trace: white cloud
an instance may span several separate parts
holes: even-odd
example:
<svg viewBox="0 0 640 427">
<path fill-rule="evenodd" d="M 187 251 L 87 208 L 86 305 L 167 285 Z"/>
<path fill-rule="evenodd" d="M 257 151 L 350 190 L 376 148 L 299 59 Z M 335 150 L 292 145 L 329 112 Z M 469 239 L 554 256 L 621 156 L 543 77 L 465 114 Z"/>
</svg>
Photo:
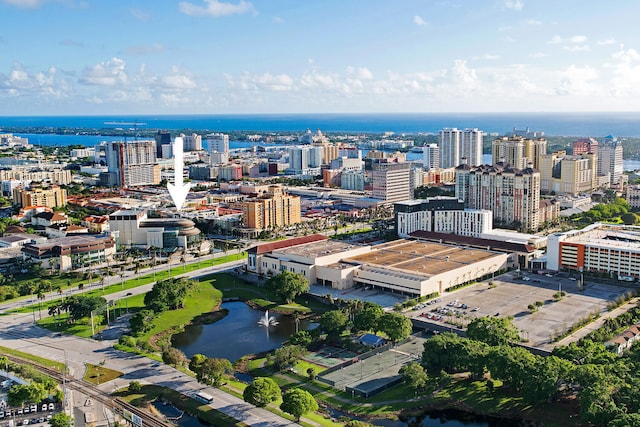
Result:
<svg viewBox="0 0 640 427">
<path fill-rule="evenodd" d="M 473 59 L 476 60 L 496 60 L 501 58 L 500 55 L 490 54 L 482 54 L 484 55 L 474 57 Z"/>
<path fill-rule="evenodd" d="M 504 4 L 506 8 L 518 11 L 521 11 L 524 7 L 524 2 L 523 2 L 519 0 L 512 1 L 514 0 L 507 0 Z"/>
<path fill-rule="evenodd" d="M 414 24 L 415 24 L 419 26 L 427 26 L 428 24 L 423 18 L 417 15 L 415 15 L 413 19 Z"/>
<path fill-rule="evenodd" d="M 283 24 L 285 22 L 284 19 L 278 16 L 276 16 L 272 18 L 272 22 L 276 24 Z"/>
<path fill-rule="evenodd" d="M 508 25 L 504 26 L 502 26 L 498 27 L 498 31 L 502 32 L 507 31 L 509 31 L 513 29 L 513 27 Z"/>
<path fill-rule="evenodd" d="M 574 95 L 585 96 L 594 96 L 601 95 L 601 88 L 598 84 L 599 80 L 599 72 L 595 68 L 588 66 L 581 67 L 574 65 L 572 65 L 559 73 L 560 77 L 560 84 L 556 90 L 556 94 L 564 96 Z"/>
<path fill-rule="evenodd" d="M 563 46 L 563 49 L 567 51 L 574 52 L 583 52 L 590 51 L 590 46 L 588 45 L 566 45 L 568 46 Z"/>
<path fill-rule="evenodd" d="M 87 85 L 110 86 L 127 82 L 127 74 L 125 70 L 125 61 L 115 57 L 109 60 L 85 69 L 81 78 L 80 82 Z"/>
<path fill-rule="evenodd" d="M 540 58 L 544 58 L 548 56 L 548 54 L 541 52 L 537 52 L 532 54 L 528 55 L 530 56 L 528 57 L 535 58 L 539 59 Z"/>
<path fill-rule="evenodd" d="M 556 35 L 554 35 L 549 41 L 548 43 L 551 44 L 558 44 L 563 42 L 563 40 L 560 36 Z"/>
<path fill-rule="evenodd" d="M 542 25 L 542 22 L 538 20 L 533 19 L 529 19 L 525 21 L 525 24 L 532 26 L 537 26 Z"/>
<path fill-rule="evenodd" d="M 138 20 L 142 22 L 147 22 L 150 20 L 151 16 L 149 12 L 141 9 L 136 8 L 132 8 L 129 12 L 131 16 Z"/>
<path fill-rule="evenodd" d="M 348 76 L 353 77 L 360 79 L 369 80 L 373 78 L 373 74 L 368 68 L 364 67 L 355 68 L 350 66 L 346 68 L 346 71 Z"/>
<path fill-rule="evenodd" d="M 30 97 L 28 96 L 42 97 L 48 99 L 58 99 L 70 95 L 72 91 L 66 81 L 58 77 L 57 68 L 51 67 L 47 70 L 42 72 L 30 73 L 21 66 L 17 63 L 6 77 L 0 74 L 0 93 L 6 93 L 12 96 Z"/>
<path fill-rule="evenodd" d="M 183 1 L 179 3 L 179 10 L 180 12 L 190 16 L 203 16 L 220 17 L 238 14 L 253 13 L 257 13 L 252 4 L 253 3 L 242 0 L 238 3 L 223 2 L 218 0 L 203 0 L 205 4 L 204 6 L 194 4 L 194 3 Z"/>
<path fill-rule="evenodd" d="M 27 9 L 28 8 L 37 8 L 41 6 L 44 2 L 44 0 L 2 0 L 3 3 L 9 5 Z"/>
<path fill-rule="evenodd" d="M 587 37 L 585 36 L 579 35 L 575 35 L 577 36 L 573 36 L 568 40 L 572 43 L 583 43 L 587 41 Z"/>
<path fill-rule="evenodd" d="M 597 41 L 597 45 L 612 45 L 616 42 L 614 38 L 610 38 L 608 39 Z"/>
</svg>

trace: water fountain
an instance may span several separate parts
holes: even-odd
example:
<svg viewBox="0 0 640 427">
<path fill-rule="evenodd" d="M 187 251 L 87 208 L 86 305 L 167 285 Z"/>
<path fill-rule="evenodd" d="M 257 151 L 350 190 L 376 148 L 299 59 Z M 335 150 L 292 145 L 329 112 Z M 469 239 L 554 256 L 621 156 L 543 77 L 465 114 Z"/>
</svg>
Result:
<svg viewBox="0 0 640 427">
<path fill-rule="evenodd" d="M 269 317 L 269 313 L 266 309 L 264 317 L 257 322 L 261 326 L 267 327 L 271 326 L 275 326 L 279 323 L 274 316 Z"/>
</svg>

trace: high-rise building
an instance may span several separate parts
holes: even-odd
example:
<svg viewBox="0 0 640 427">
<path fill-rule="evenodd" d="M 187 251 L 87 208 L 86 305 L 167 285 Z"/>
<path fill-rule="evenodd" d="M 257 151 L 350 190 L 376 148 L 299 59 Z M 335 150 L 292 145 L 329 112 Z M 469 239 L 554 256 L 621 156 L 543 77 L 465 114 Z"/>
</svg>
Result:
<svg viewBox="0 0 640 427">
<path fill-rule="evenodd" d="M 388 202 L 397 202 L 412 199 L 412 192 L 410 182 L 410 175 L 411 163 L 404 162 L 398 163 L 387 162 L 383 159 L 372 164 L 372 198 L 379 199 Z"/>
<path fill-rule="evenodd" d="M 456 128 L 445 128 L 439 132 L 440 167 L 445 168 L 455 167 L 463 163 L 474 166 L 482 163 L 482 150 L 483 132 L 476 128 L 460 130 Z"/>
<path fill-rule="evenodd" d="M 573 155 L 589 154 L 589 153 L 598 155 L 598 141 L 594 138 L 582 138 L 573 142 Z"/>
<path fill-rule="evenodd" d="M 456 168 L 456 198 L 463 200 L 466 208 L 491 210 L 493 214 L 493 220 L 496 225 L 533 232 L 539 228 L 540 188 L 540 172 L 532 168 L 518 169 L 500 163 L 492 166 L 488 165 L 473 167 L 466 165 L 461 165 Z"/>
<path fill-rule="evenodd" d="M 597 169 L 597 159 L 595 154 L 591 153 L 579 155 L 567 155 L 565 151 L 558 151 L 553 153 L 541 155 L 539 162 L 539 169 L 541 177 L 541 191 L 550 193 L 561 194 L 576 194 L 593 191 L 598 187 Z"/>
<path fill-rule="evenodd" d="M 163 158 L 163 149 L 165 153 L 170 152 L 171 142 L 171 133 L 168 131 L 164 131 L 158 130 L 155 136 L 156 150 L 156 158 Z"/>
<path fill-rule="evenodd" d="M 339 151 L 339 147 L 334 144 L 323 141 L 315 142 L 313 144 L 314 147 L 318 147 L 322 149 L 322 161 L 321 159 L 322 164 L 329 164 L 333 160 L 340 157 Z"/>
<path fill-rule="evenodd" d="M 621 141 L 614 137 L 609 135 L 604 140 L 598 149 L 598 175 L 604 175 L 609 174 L 610 178 L 610 185 L 614 186 L 619 184 L 624 171 L 623 164 L 623 149 Z"/>
<path fill-rule="evenodd" d="M 315 174 L 315 172 L 310 170 L 314 169 L 319 170 L 323 162 L 322 158 L 323 154 L 323 147 L 319 146 L 314 147 L 294 148 L 289 150 L 289 167 L 293 173 L 300 174 Z"/>
<path fill-rule="evenodd" d="M 347 190 L 364 191 L 364 173 L 361 171 L 351 170 L 347 170 L 342 172 L 341 177 L 341 188 Z"/>
<path fill-rule="evenodd" d="M 492 214 L 491 210 L 472 209 L 464 208 L 464 202 L 454 197 L 435 197 L 433 198 L 413 200 L 394 203 L 394 214 L 396 226 L 396 231 L 399 237 L 405 238 L 415 231 L 426 231 L 461 235 L 463 236 L 478 237 L 482 234 L 492 232 Z"/>
<path fill-rule="evenodd" d="M 111 141 L 106 144 L 105 149 L 108 172 L 100 174 L 101 181 L 104 185 L 121 187 L 125 188 L 134 186 L 147 185 L 156 185 L 160 183 L 160 167 L 156 162 L 156 144 L 154 140 L 148 141 L 139 141 L 129 142 Z"/>
<path fill-rule="evenodd" d="M 194 134 L 188 136 L 183 134 L 179 135 L 183 138 L 184 151 L 198 151 L 202 150 L 202 137 L 199 135 L 194 133 Z"/>
<path fill-rule="evenodd" d="M 428 144 L 423 147 L 423 167 L 427 170 L 436 169 L 440 169 L 440 152 L 439 148 L 437 144 Z"/>
<path fill-rule="evenodd" d="M 542 138 L 532 139 L 519 136 L 514 136 L 508 137 L 506 136 L 501 138 L 495 139 L 492 143 L 492 154 L 493 164 L 502 163 L 508 164 L 515 168 L 521 169 L 526 168 L 531 164 L 536 170 L 539 166 L 539 159 L 542 154 L 546 154 L 547 144 L 547 140 Z"/>
<path fill-rule="evenodd" d="M 281 186 L 275 185 L 271 185 L 266 193 L 259 197 L 246 199 L 243 203 L 243 207 L 245 223 L 245 227 L 251 229 L 263 230 L 269 228 L 284 227 L 301 222 L 300 197 L 286 194 Z"/>
<path fill-rule="evenodd" d="M 229 152 L 229 136 L 225 134 L 219 133 L 214 133 L 206 136 L 208 147 L 208 151 L 211 157 L 211 153 L 216 152 L 220 153 Z"/>
</svg>

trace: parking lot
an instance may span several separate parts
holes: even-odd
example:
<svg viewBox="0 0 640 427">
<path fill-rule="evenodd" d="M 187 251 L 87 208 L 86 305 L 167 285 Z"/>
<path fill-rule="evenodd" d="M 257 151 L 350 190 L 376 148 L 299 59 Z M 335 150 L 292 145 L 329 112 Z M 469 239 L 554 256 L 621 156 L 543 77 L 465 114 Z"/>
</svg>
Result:
<svg viewBox="0 0 640 427">
<path fill-rule="evenodd" d="M 56 410 L 56 405 L 53 403 L 42 403 L 38 404 L 29 404 L 24 406 L 24 408 L 7 408 L 0 410 L 0 427 L 9 427 L 12 422 L 14 426 L 21 426 L 41 424 L 49 421 Z"/>
<path fill-rule="evenodd" d="M 436 300 L 408 313 L 413 318 L 440 325 L 450 325 L 452 329 L 457 329 L 459 325 L 463 328 L 476 317 L 491 316 L 507 317 L 513 315 L 513 323 L 521 332 L 521 336 L 529 346 L 550 350 L 554 347 L 553 339 L 590 314 L 606 312 L 608 303 L 627 292 L 630 288 L 597 283 L 587 279 L 583 290 L 579 289 L 577 280 L 564 276 L 525 275 L 525 279 L 519 278 L 513 271 L 493 279 L 494 287 L 489 286 L 489 281 L 476 284 L 442 296 Z M 559 302 L 553 296 L 560 290 L 566 294 Z M 532 313 L 528 306 L 537 302 L 540 306 Z"/>
</svg>

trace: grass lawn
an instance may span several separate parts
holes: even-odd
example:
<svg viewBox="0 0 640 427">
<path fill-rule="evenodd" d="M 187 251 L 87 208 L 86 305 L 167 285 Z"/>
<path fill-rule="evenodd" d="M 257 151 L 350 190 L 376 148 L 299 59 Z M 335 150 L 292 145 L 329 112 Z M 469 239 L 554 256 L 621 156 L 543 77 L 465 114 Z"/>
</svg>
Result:
<svg viewBox="0 0 640 427">
<path fill-rule="evenodd" d="M 246 425 L 208 406 L 168 388 L 152 385 L 144 385 L 139 392 L 131 392 L 124 390 L 119 391 L 115 395 L 138 407 L 144 407 L 157 399 L 161 399 L 169 403 L 179 409 L 185 411 L 199 419 L 203 420 L 209 424 L 219 427 L 228 427 L 237 426 L 242 427 Z"/>
<path fill-rule="evenodd" d="M 83 379 L 88 382 L 97 385 L 104 383 L 117 378 L 123 375 L 122 372 L 116 371 L 99 365 L 95 365 L 87 363 L 86 368 L 85 374 Z"/>
<path fill-rule="evenodd" d="M 54 283 L 64 283 L 63 289 L 77 289 L 77 285 L 81 283 L 85 284 L 85 289 L 82 294 L 88 296 L 102 296 L 111 294 L 120 291 L 134 288 L 157 281 L 163 280 L 167 278 L 208 267 L 245 258 L 246 256 L 241 253 L 228 255 L 218 258 L 198 261 L 184 265 L 176 266 L 172 267 L 169 274 L 167 270 L 163 270 L 155 274 L 155 281 L 153 273 L 147 274 L 131 279 L 125 281 L 112 284 L 103 288 L 94 279 L 92 288 L 86 287 L 88 280 L 80 279 L 69 279 L 70 276 L 57 276 L 45 279 L 51 281 L 54 288 Z M 18 313 L 31 313 L 34 309 L 47 311 L 48 309 L 55 301 L 50 299 L 37 302 L 35 304 L 11 311 Z M 71 286 L 65 286 L 68 280 L 71 282 Z M 26 296 L 21 299 L 29 298 L 32 296 Z M 49 298 L 49 292 L 45 295 Z"/>
<path fill-rule="evenodd" d="M 64 363 L 59 362 L 47 359 L 23 352 L 5 347 L 0 346 L 0 354 L 14 356 L 26 360 L 31 361 L 43 366 L 58 370 L 58 371 L 63 372 L 65 368 Z"/>
<path fill-rule="evenodd" d="M 160 314 L 154 319 L 152 328 L 146 333 L 137 339 L 144 341 L 157 334 L 167 332 L 170 334 L 177 332 L 199 315 L 210 312 L 219 305 L 222 299 L 222 292 L 218 289 L 227 285 L 228 275 L 212 275 L 197 283 L 199 284 L 195 289 L 185 300 L 185 307 L 180 309 L 168 311 Z"/>
</svg>

